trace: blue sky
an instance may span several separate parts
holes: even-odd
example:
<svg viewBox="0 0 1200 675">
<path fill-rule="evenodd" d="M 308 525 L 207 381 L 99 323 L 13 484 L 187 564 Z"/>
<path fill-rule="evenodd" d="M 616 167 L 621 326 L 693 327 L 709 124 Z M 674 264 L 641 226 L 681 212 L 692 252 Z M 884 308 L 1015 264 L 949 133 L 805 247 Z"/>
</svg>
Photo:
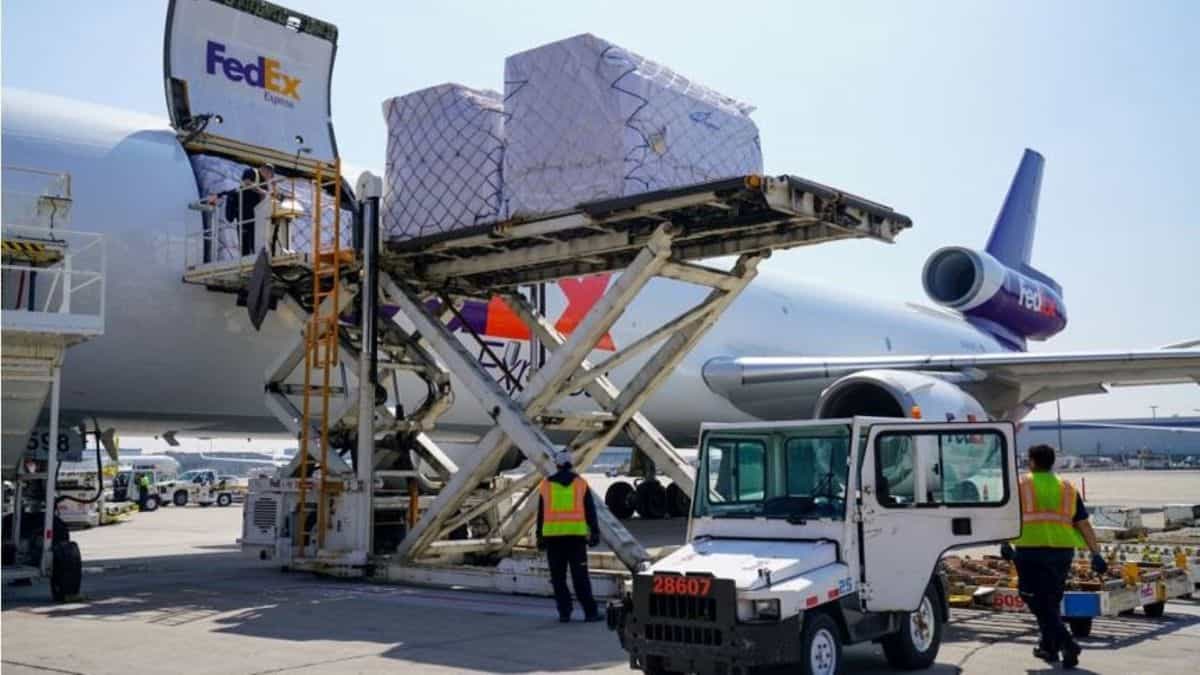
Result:
<svg viewBox="0 0 1200 675">
<path fill-rule="evenodd" d="M 458 2 L 422 3 L 289 1 L 290 6 L 340 26 L 333 94 L 333 115 L 343 157 L 358 165 L 382 168 L 385 138 L 380 103 L 385 98 L 446 81 L 501 89 L 504 55 L 576 33 L 589 31 L 650 57 L 725 93 L 756 105 L 768 173 L 796 173 L 885 202 L 912 216 L 916 226 L 894 246 L 856 241 L 776 255 L 768 264 L 775 270 L 900 301 L 923 300 L 919 269 L 931 250 L 950 243 L 981 247 L 1023 148 L 1037 148 L 1047 159 L 1034 264 L 1062 283 L 1071 321 L 1065 333 L 1033 348 L 1041 351 L 1155 346 L 1200 337 L 1200 218 L 1195 197 L 1200 180 L 1200 49 L 1193 33 L 1200 24 L 1200 3 L 1018 2 L 811 3 L 807 2 Z M 3 83 L 165 116 L 161 64 L 165 1 L 95 3 L 9 0 L 3 4 Z M 1189 385 L 1135 390 L 1063 402 L 1066 417 L 1146 416 L 1154 404 L 1159 415 L 1200 414 L 1200 387 Z M 1053 405 L 1034 417 L 1053 416 Z"/>
</svg>

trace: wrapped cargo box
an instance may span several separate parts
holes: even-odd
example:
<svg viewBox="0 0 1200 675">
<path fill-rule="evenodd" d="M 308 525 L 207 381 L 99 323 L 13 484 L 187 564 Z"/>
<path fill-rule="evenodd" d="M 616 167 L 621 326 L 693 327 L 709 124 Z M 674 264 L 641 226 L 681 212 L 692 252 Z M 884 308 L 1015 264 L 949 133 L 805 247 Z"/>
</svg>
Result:
<svg viewBox="0 0 1200 675">
<path fill-rule="evenodd" d="M 505 121 L 504 186 L 512 216 L 528 216 L 568 209 L 584 202 L 631 195 L 763 171 L 758 131 L 748 114 L 754 109 L 698 84 L 662 66 L 587 33 L 509 56 L 505 64 Z"/>
<path fill-rule="evenodd" d="M 384 101 L 383 110 L 388 129 L 385 189 L 380 222 L 386 239 L 406 239 L 445 233 L 459 228 L 494 222 L 505 218 L 502 190 L 503 124 L 504 110 L 498 92 L 471 89 L 457 84 L 443 84 Z"/>
<path fill-rule="evenodd" d="M 281 200 L 293 199 L 302 213 L 292 221 L 287 233 L 287 240 L 279 242 L 282 248 L 308 253 L 312 246 L 311 234 L 312 230 L 313 186 L 311 181 L 277 176 L 274 189 Z M 218 195 L 238 188 L 243 171 L 252 166 L 218 156 L 198 154 L 190 157 L 197 181 L 200 196 Z M 224 207 L 214 210 L 211 236 L 214 261 L 230 260 L 241 256 L 237 223 L 226 223 Z M 331 247 L 334 212 L 331 195 L 322 201 L 322 227 L 324 231 L 323 247 Z M 353 212 L 346 208 L 344 199 L 340 223 L 342 247 L 349 248 L 353 242 Z M 256 250 L 261 249 L 265 242 L 255 241 Z"/>
</svg>

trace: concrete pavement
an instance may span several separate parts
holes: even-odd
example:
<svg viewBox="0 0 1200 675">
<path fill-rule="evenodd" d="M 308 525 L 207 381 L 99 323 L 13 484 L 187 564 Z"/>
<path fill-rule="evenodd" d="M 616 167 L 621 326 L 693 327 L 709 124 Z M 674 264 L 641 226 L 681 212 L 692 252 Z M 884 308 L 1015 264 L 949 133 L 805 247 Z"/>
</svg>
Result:
<svg viewBox="0 0 1200 675">
<path fill-rule="evenodd" d="M 262 673 L 448 673 L 631 672 L 615 637 L 601 624 L 559 624 L 550 599 L 497 595 L 330 580 L 303 574 L 285 574 L 270 565 L 242 558 L 233 542 L 240 530 L 241 508 L 187 508 L 136 515 L 130 523 L 77 533 L 87 568 L 82 601 L 57 605 L 49 603 L 46 585 L 3 589 L 2 660 L 4 673 L 126 673 L 148 669 L 161 672 L 241 674 Z M 1172 602 L 1161 620 L 1136 616 L 1097 620 L 1078 673 L 1194 673 L 1200 660 L 1200 603 Z M 1030 654 L 1037 632 L 1030 616 L 956 609 L 936 666 L 924 672 L 999 674 L 1051 671 Z M 887 671 L 880 647 L 868 645 L 847 649 L 845 673 Z"/>
</svg>

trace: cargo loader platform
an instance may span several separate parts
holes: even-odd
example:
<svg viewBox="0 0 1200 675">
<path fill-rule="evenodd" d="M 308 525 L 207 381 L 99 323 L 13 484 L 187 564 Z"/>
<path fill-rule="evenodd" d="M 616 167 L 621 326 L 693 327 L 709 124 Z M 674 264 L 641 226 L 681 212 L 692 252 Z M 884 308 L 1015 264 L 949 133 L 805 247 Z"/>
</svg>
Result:
<svg viewBox="0 0 1200 675">
<path fill-rule="evenodd" d="M 380 181 L 366 173 L 358 182 L 364 237 L 361 273 L 343 276 L 340 306 L 319 308 L 288 301 L 286 307 L 340 317 L 340 357 L 358 377 L 324 393 L 339 399 L 324 416 L 301 415 L 296 400 L 312 389 L 283 382 L 304 359 L 305 344 L 298 340 L 269 373 L 268 398 L 283 424 L 313 440 L 355 434 L 357 455 L 370 461 L 345 463 L 315 444 L 305 454 L 309 468 L 289 467 L 277 478 L 256 483 L 248 499 L 244 549 L 291 567 L 339 575 L 371 574 L 383 579 L 548 593 L 544 570 L 527 556 L 540 479 L 554 470 L 553 456 L 563 438 L 578 470 L 584 470 L 619 437 L 625 437 L 664 475 L 690 495 L 695 470 L 639 410 L 757 274 L 758 264 L 774 251 L 859 237 L 889 242 L 912 224 L 909 218 L 880 204 L 797 177 L 746 176 L 582 205 L 564 213 L 458 229 L 445 234 L 376 243 Z M 503 389 L 467 345 L 487 350 L 486 339 L 460 318 L 464 302 L 502 300 L 548 354 L 520 388 Z M 656 277 L 704 288 L 700 301 L 665 320 L 596 363 L 589 362 L 624 311 Z M 524 287 L 565 278 L 619 272 L 569 333 L 564 334 L 522 291 Z M 464 389 L 492 419 L 491 429 L 452 461 L 436 442 L 439 418 Z M 596 496 L 602 536 L 622 568 L 637 569 L 650 555 Z M 380 400 L 381 383 L 400 374 L 422 380 L 428 393 L 423 402 Z M 247 277 L 234 271 L 204 280 L 211 287 L 238 287 Z M 320 513 L 317 531 L 297 533 L 296 512 Z M 613 382 L 610 372 L 637 359 L 642 365 L 628 382 Z M 567 395 L 582 390 L 588 393 L 564 410 Z M 735 260 L 711 267 L 700 261 L 721 256 Z M 579 410 L 578 401 L 589 401 L 595 410 Z M 397 530 L 394 536 L 381 532 L 380 523 Z M 524 474 L 510 471 L 524 460 Z"/>
<path fill-rule="evenodd" d="M 388 241 L 381 253 L 381 266 L 392 274 L 424 286 L 441 286 L 466 293 L 492 291 L 561 278 L 621 270 L 629 265 L 661 224 L 672 225 L 672 263 L 788 248 L 848 238 L 872 238 L 890 242 L 901 231 L 911 226 L 911 219 L 880 204 L 795 176 L 765 177 L 751 175 L 626 197 L 587 203 L 571 211 L 539 218 L 473 226 L 423 238 Z M 668 267 L 667 271 L 687 281 L 687 270 Z"/>
</svg>

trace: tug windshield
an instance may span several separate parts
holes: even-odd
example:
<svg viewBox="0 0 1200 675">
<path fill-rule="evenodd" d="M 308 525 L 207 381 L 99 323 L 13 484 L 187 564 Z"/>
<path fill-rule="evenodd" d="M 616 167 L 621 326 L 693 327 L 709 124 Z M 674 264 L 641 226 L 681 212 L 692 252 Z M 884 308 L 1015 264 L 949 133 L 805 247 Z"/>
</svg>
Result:
<svg viewBox="0 0 1200 675">
<path fill-rule="evenodd" d="M 752 431 L 723 432 L 716 431 L 706 434 L 701 450 L 699 486 L 703 486 L 694 501 L 696 517 L 730 518 L 778 518 L 798 522 L 814 519 L 843 520 L 845 516 L 850 430 L 849 425 L 829 425 L 756 433 Z"/>
</svg>

